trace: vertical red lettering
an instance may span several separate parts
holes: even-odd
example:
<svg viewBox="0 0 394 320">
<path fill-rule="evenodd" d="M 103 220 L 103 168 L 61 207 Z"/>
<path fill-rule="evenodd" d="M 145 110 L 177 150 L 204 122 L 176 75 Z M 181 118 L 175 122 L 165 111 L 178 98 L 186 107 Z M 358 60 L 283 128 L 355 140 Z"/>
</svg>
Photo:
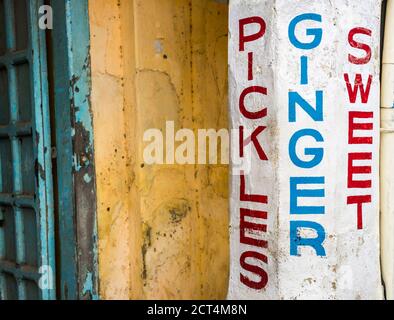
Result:
<svg viewBox="0 0 394 320">
<path fill-rule="evenodd" d="M 243 116 L 247 118 L 252 120 L 256 120 L 267 116 L 267 108 L 263 108 L 259 111 L 253 112 L 247 110 L 245 104 L 245 99 L 249 94 L 254 93 L 258 93 L 263 95 L 267 95 L 267 89 L 263 87 L 257 86 L 251 86 L 253 87 L 246 88 L 242 93 L 240 96 L 239 105 L 240 110 Z"/>
<path fill-rule="evenodd" d="M 247 231 L 253 231 L 250 233 L 255 234 L 255 232 L 267 232 L 267 224 L 261 224 L 250 222 L 245 220 L 246 217 L 267 220 L 267 212 L 262 211 L 258 211 L 241 208 L 240 213 L 240 241 L 241 243 L 257 247 L 266 248 L 268 247 L 268 242 L 264 240 L 260 239 L 253 238 L 247 235 Z"/>
<path fill-rule="evenodd" d="M 243 175 L 240 175 L 240 200 L 246 202 L 252 202 L 266 204 L 268 203 L 268 197 L 264 195 L 258 195 L 250 194 L 246 194 L 246 182 L 245 175 L 241 174 Z"/>
<path fill-rule="evenodd" d="M 356 124 L 355 119 L 373 119 L 373 112 L 367 112 L 356 111 L 352 112 L 349 112 L 349 144 L 372 144 L 373 142 L 373 137 L 355 137 L 354 135 L 354 131 L 359 130 L 364 130 L 369 131 L 373 130 L 373 123 L 357 123 Z"/>
<path fill-rule="evenodd" d="M 248 81 L 252 81 L 253 79 L 253 52 L 249 52 L 248 55 Z"/>
<path fill-rule="evenodd" d="M 244 139 L 244 128 L 242 125 L 240 128 L 240 132 L 239 136 L 240 140 L 239 139 L 240 147 L 240 157 L 244 157 L 244 147 L 248 145 L 252 142 L 259 156 L 260 160 L 268 160 L 268 158 L 261 145 L 257 138 L 258 138 L 259 134 L 263 132 L 263 131 L 267 128 L 263 126 L 258 126 L 248 138 Z"/>
<path fill-rule="evenodd" d="M 348 40 L 350 45 L 354 48 L 356 48 L 365 51 L 365 56 L 363 57 L 356 57 L 351 54 L 348 55 L 349 62 L 350 62 L 357 65 L 366 64 L 371 60 L 372 52 L 371 47 L 368 45 L 354 40 L 355 35 L 358 34 L 366 35 L 371 37 L 372 33 L 373 32 L 369 29 L 359 27 L 351 30 L 350 31 L 348 35 Z"/>
<path fill-rule="evenodd" d="M 372 199 L 371 195 L 367 195 L 363 196 L 352 196 L 348 197 L 347 205 L 356 204 L 357 206 L 357 227 L 359 230 L 363 229 L 363 204 L 370 203 L 371 203 Z"/>
<path fill-rule="evenodd" d="M 355 79 L 354 86 L 353 88 L 350 82 L 349 75 L 348 73 L 344 74 L 344 78 L 346 83 L 350 103 L 356 103 L 358 92 L 360 91 L 361 100 L 363 104 L 369 103 L 368 102 L 373 77 L 370 74 L 369 76 L 366 88 L 365 90 L 361 74 L 356 74 Z"/>
<path fill-rule="evenodd" d="M 261 17 L 255 16 L 256 17 L 251 17 L 239 20 L 239 51 L 242 51 L 241 52 L 245 50 L 245 43 L 255 41 L 264 36 L 266 29 L 266 25 L 265 21 Z M 258 24 L 260 27 L 258 32 L 250 35 L 245 35 L 245 26 L 251 24 Z"/>
<path fill-rule="evenodd" d="M 371 188 L 372 184 L 372 180 L 354 180 L 354 175 L 359 174 L 371 174 L 372 170 L 371 166 L 355 166 L 354 163 L 355 160 L 372 160 L 372 153 L 350 153 L 348 156 L 348 188 L 352 189 L 353 188 L 359 188 L 363 189 L 367 188 Z"/>
<path fill-rule="evenodd" d="M 252 273 L 258 276 L 261 279 L 257 281 L 250 280 L 247 276 L 240 274 L 240 278 L 241 282 L 250 288 L 258 290 L 265 288 L 268 282 L 268 275 L 262 268 L 257 265 L 253 265 L 247 262 L 246 259 L 251 258 L 258 260 L 266 264 L 268 263 L 268 257 L 263 254 L 257 252 L 247 251 L 241 255 L 240 260 L 240 264 L 243 269 Z"/>
</svg>

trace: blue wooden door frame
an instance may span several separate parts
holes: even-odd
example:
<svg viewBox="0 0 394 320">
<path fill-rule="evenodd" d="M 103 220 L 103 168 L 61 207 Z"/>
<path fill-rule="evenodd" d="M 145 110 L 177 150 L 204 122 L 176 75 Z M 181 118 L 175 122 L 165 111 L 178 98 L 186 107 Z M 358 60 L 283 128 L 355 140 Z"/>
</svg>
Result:
<svg viewBox="0 0 394 320">
<path fill-rule="evenodd" d="M 90 101 L 91 84 L 90 71 L 90 40 L 88 6 L 88 0 L 51 0 L 46 2 L 53 8 L 53 28 L 51 32 L 51 42 L 53 78 L 53 100 L 56 132 L 56 154 L 57 180 L 55 192 L 57 196 L 57 249 L 58 299 L 98 299 L 97 236 L 96 205 L 96 193 L 93 138 L 93 125 Z"/>
<path fill-rule="evenodd" d="M 98 299 L 96 205 L 96 196 L 92 117 L 90 106 L 90 45 L 88 0 L 0 0 L 0 77 L 0 153 L 0 299 Z M 53 30 L 40 30 L 39 25 L 39 8 L 44 4 L 53 7 Z"/>
</svg>

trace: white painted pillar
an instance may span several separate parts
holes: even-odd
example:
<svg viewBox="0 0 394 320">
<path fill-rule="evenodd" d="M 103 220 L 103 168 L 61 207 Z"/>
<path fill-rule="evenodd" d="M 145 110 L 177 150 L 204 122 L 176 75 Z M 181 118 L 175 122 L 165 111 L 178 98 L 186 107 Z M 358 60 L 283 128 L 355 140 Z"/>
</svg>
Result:
<svg viewBox="0 0 394 320">
<path fill-rule="evenodd" d="M 229 62 L 231 124 L 235 131 L 232 147 L 231 220 L 231 274 L 229 299 L 381 299 L 382 291 L 379 252 L 379 126 L 380 20 L 381 0 L 290 1 L 286 0 L 230 0 L 230 29 Z"/>
<path fill-rule="evenodd" d="M 393 168 L 394 146 L 394 42 L 393 38 L 394 30 L 394 0 L 387 1 L 387 13 L 386 20 L 382 74 L 381 119 L 381 232 L 382 238 L 381 242 L 382 262 L 382 270 L 386 293 L 386 297 L 392 301 L 394 298 L 394 172 Z"/>
</svg>

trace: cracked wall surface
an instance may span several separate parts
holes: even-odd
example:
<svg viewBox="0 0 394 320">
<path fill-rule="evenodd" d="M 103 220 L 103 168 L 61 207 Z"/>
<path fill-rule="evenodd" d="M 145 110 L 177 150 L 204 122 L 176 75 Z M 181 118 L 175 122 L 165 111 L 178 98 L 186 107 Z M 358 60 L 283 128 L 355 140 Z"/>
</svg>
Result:
<svg viewBox="0 0 394 320">
<path fill-rule="evenodd" d="M 165 131 L 166 121 L 175 121 L 175 129 L 228 128 L 227 109 L 227 48 L 228 4 L 210 0 L 95 0 L 89 2 L 91 31 L 92 81 L 92 108 L 94 115 L 98 208 L 100 296 L 106 299 L 224 299 L 227 293 L 229 252 L 228 243 L 228 167 L 223 165 L 149 165 L 144 163 L 143 156 L 144 147 L 143 136 L 146 129 L 157 128 Z"/>
</svg>

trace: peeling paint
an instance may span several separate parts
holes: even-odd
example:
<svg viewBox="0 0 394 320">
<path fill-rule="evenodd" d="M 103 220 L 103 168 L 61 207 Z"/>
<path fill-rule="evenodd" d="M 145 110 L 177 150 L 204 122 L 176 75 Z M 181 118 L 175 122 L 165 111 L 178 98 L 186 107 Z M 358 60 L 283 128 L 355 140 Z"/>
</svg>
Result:
<svg viewBox="0 0 394 320">
<path fill-rule="evenodd" d="M 143 226 L 143 241 L 142 252 L 143 264 L 142 277 L 145 281 L 147 278 L 147 274 L 146 257 L 147 251 L 150 246 L 151 248 L 151 235 L 152 229 L 148 224 L 144 223 Z"/>
<path fill-rule="evenodd" d="M 62 236 L 59 244 L 62 257 L 59 264 L 62 286 L 61 295 L 62 299 L 98 299 L 98 265 L 96 203 L 96 181 L 93 130 L 93 125 L 90 96 L 91 89 L 90 66 L 90 40 L 88 8 L 88 0 L 68 0 L 53 2 L 54 12 L 64 12 L 65 16 L 59 16 L 58 27 L 54 29 L 52 33 L 54 45 L 58 53 L 54 57 L 55 104 L 57 124 L 57 152 L 59 193 L 62 197 L 59 206 L 59 219 L 62 223 L 58 226 Z"/>
<path fill-rule="evenodd" d="M 180 203 L 180 205 L 176 207 L 173 207 L 169 208 L 170 218 L 172 223 L 179 223 L 186 217 L 188 213 L 192 211 L 192 210 L 191 206 L 189 202 L 185 200 L 184 202 Z"/>
</svg>

